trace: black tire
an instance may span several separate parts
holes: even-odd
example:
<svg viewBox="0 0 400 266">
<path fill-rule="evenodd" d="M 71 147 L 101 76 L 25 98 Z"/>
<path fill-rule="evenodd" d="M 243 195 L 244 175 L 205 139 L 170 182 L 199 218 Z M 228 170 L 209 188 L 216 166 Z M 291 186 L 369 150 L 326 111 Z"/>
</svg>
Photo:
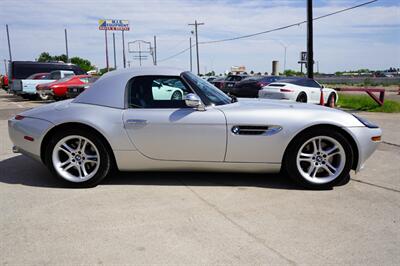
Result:
<svg viewBox="0 0 400 266">
<path fill-rule="evenodd" d="M 284 167 L 290 178 L 302 186 L 309 189 L 330 189 L 334 186 L 346 183 L 346 180 L 349 180 L 349 175 L 353 162 L 354 154 L 351 146 L 348 140 L 339 132 L 330 129 L 324 128 L 315 128 L 299 134 L 299 135 L 294 138 L 287 148 L 285 152 L 284 160 L 282 164 Z M 313 183 L 303 177 L 298 168 L 297 163 L 297 155 L 301 147 L 308 141 L 313 138 L 320 136 L 327 136 L 337 141 L 342 147 L 344 151 L 346 157 L 343 169 L 336 178 L 329 182 L 320 184 L 321 183 Z"/>
<path fill-rule="evenodd" d="M 66 186 L 70 187 L 79 188 L 86 188 L 93 187 L 97 185 L 110 173 L 113 168 L 113 162 L 106 146 L 102 139 L 98 134 L 98 133 L 90 130 L 76 129 L 67 129 L 55 133 L 51 138 L 46 148 L 45 153 L 45 162 L 51 173 L 60 180 L 62 180 Z M 99 153 L 100 161 L 99 167 L 95 175 L 91 178 L 85 181 L 81 182 L 73 182 L 66 179 L 59 175 L 55 168 L 53 164 L 52 153 L 55 146 L 59 141 L 66 137 L 72 135 L 76 135 L 84 137 L 90 140 L 97 148 Z"/>
<path fill-rule="evenodd" d="M 182 94 L 181 92 L 177 90 L 178 91 L 173 92 L 172 97 L 171 95 L 171 100 L 182 100 Z"/>
<path fill-rule="evenodd" d="M 336 103 L 336 97 L 335 92 L 334 94 L 333 92 L 329 95 L 328 100 L 326 105 L 329 107 L 334 107 Z"/>
<path fill-rule="evenodd" d="M 296 102 L 307 103 L 307 99 L 308 101 L 306 93 L 302 92 L 300 92 L 296 99 Z"/>
<path fill-rule="evenodd" d="M 32 100 L 36 100 L 38 98 L 37 94 L 29 94 L 31 95 L 27 95 L 27 99 Z"/>
</svg>

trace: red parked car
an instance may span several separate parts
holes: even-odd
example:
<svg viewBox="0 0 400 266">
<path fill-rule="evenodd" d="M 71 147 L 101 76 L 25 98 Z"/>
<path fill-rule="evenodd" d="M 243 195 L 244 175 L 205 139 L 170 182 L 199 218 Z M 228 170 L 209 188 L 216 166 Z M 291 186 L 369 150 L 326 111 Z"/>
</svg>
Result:
<svg viewBox="0 0 400 266">
<path fill-rule="evenodd" d="M 89 84 L 94 82 L 94 80 L 98 78 L 90 75 L 74 75 L 49 83 L 41 84 L 37 85 L 36 89 L 38 93 L 46 95 L 50 95 L 56 100 L 67 98 L 72 96 L 68 93 L 69 89 L 77 89 L 74 91 L 79 92 L 75 96 L 85 89 Z"/>
<path fill-rule="evenodd" d="M 7 90 L 9 85 L 8 76 L 6 75 L 2 77 L 1 84 L 3 89 Z"/>
</svg>

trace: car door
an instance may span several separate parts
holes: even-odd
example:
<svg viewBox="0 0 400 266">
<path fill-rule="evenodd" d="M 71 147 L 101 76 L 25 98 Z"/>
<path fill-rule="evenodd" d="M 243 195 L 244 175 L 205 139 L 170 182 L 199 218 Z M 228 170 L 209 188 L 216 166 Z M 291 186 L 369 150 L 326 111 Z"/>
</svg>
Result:
<svg viewBox="0 0 400 266">
<path fill-rule="evenodd" d="M 305 82 L 305 85 L 310 93 L 311 97 L 309 102 L 314 103 L 319 103 L 320 99 L 320 86 L 318 83 L 311 79 L 307 79 L 303 82 Z"/>
<path fill-rule="evenodd" d="M 154 76 L 140 76 L 132 79 L 128 84 L 128 107 L 123 114 L 123 119 L 125 128 L 132 142 L 141 153 L 150 158 L 160 160 L 199 161 L 219 162 L 224 160 L 226 145 L 226 122 L 224 114 L 219 110 L 212 107 L 207 107 L 205 111 L 199 111 L 192 108 L 188 108 L 183 100 L 164 99 L 156 94 L 153 94 L 153 80 L 176 79 L 176 83 L 181 83 L 176 87 L 181 89 L 184 94 L 193 93 L 187 85 L 178 77 Z"/>
</svg>

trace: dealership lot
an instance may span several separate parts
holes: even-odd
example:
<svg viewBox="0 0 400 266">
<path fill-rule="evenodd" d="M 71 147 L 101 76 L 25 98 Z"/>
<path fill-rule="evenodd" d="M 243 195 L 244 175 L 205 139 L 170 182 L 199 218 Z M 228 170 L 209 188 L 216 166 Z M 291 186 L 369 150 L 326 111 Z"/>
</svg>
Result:
<svg viewBox="0 0 400 266">
<path fill-rule="evenodd" d="M 365 117 L 379 124 L 384 130 L 384 141 L 366 164 L 365 169 L 357 175 L 353 174 L 349 184 L 327 191 L 306 191 L 295 186 L 283 176 L 274 175 L 202 173 L 121 173 L 109 178 L 96 188 L 75 190 L 62 188 L 60 183 L 52 177 L 45 167 L 24 156 L 12 154 L 7 131 L 7 119 L 20 111 L 46 103 L 25 101 L 0 91 L 0 263 L 5 264 L 50 264 L 61 263 L 76 264 L 129 263 L 144 264 L 155 263 L 186 264 L 190 263 L 203 264 L 292 264 L 297 263 L 318 264 L 329 263 L 396 264 L 400 259 L 400 135 L 399 114 L 360 113 Z"/>
</svg>

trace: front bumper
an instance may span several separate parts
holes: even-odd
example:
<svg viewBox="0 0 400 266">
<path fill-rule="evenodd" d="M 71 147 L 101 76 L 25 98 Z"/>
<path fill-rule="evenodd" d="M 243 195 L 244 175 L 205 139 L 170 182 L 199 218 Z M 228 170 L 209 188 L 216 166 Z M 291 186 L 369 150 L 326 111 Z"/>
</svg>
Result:
<svg viewBox="0 0 400 266">
<path fill-rule="evenodd" d="M 380 142 L 381 141 L 373 141 L 371 137 L 381 136 L 383 131 L 379 128 L 357 127 L 350 127 L 346 129 L 353 135 L 356 142 L 359 156 L 357 165 L 355 169 L 356 172 L 360 171 L 363 168 L 366 161 L 374 152 L 377 148 Z"/>
<path fill-rule="evenodd" d="M 29 156 L 37 160 L 41 161 L 40 157 L 41 151 L 41 145 L 43 138 L 48 130 L 54 126 L 53 124 L 47 121 L 40 119 L 26 117 L 22 120 L 18 120 L 12 119 L 8 120 L 8 126 L 9 136 L 11 140 L 14 145 L 13 152 L 20 152 Z"/>
</svg>

